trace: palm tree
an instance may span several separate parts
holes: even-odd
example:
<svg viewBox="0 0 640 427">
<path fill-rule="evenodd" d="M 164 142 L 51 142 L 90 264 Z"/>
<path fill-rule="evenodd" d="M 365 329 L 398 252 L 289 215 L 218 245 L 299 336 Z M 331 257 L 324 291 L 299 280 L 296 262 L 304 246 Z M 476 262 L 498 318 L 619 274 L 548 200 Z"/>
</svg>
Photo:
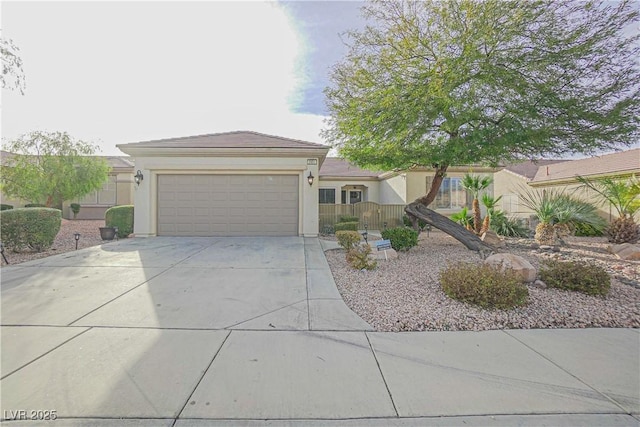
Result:
<svg viewBox="0 0 640 427">
<path fill-rule="evenodd" d="M 598 195 L 602 202 L 608 202 L 617 211 L 618 217 L 610 225 L 608 231 L 609 237 L 609 241 L 615 243 L 634 243 L 638 241 L 640 237 L 640 230 L 635 220 L 634 215 L 640 211 L 640 181 L 637 177 L 632 176 L 627 180 L 605 178 L 592 180 L 578 175 L 577 180 L 581 183 L 583 188 L 587 188 L 593 191 Z"/>
<path fill-rule="evenodd" d="M 523 205 L 534 211 L 539 221 L 535 231 L 535 241 L 542 245 L 555 245 L 558 239 L 571 233 L 572 226 L 577 223 L 587 224 L 599 229 L 604 226 L 604 221 L 597 213 L 597 209 L 592 205 L 567 194 L 562 191 L 550 190 L 545 190 L 541 192 L 524 189 L 521 194 Z"/>
<path fill-rule="evenodd" d="M 487 211 L 486 215 L 483 221 L 480 233 L 481 234 L 489 230 L 492 218 L 496 212 L 496 207 L 501 200 L 502 196 L 496 198 L 486 193 L 482 195 L 482 204 L 486 207 Z"/>
<path fill-rule="evenodd" d="M 473 217 L 473 230 L 479 235 L 482 227 L 482 221 L 480 208 L 480 204 L 478 198 L 480 192 L 488 187 L 492 182 L 492 178 L 488 176 L 482 176 L 467 174 L 465 174 L 461 182 L 462 186 L 466 190 L 471 192 L 473 197 L 472 207 Z"/>
</svg>

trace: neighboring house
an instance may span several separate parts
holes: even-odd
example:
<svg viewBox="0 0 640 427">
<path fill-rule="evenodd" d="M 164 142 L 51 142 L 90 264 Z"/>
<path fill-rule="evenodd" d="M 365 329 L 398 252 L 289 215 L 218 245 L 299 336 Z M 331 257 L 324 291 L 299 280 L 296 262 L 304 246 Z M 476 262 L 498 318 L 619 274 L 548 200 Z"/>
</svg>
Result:
<svg viewBox="0 0 640 427">
<path fill-rule="evenodd" d="M 132 204 L 133 200 L 133 163 L 128 157 L 118 156 L 107 156 L 102 158 L 104 158 L 111 167 L 107 181 L 100 190 L 94 191 L 83 198 L 79 200 L 64 202 L 62 208 L 63 217 L 67 219 L 73 218 L 73 214 L 70 208 L 70 204 L 74 202 L 81 204 L 81 209 L 76 219 L 104 219 L 104 214 L 107 209 L 116 205 Z M 0 192 L 0 203 L 12 205 L 15 208 L 24 207 L 25 205 L 34 202 L 9 198 Z M 4 151 L 0 151 L 0 158 L 3 165 L 14 154 Z"/>
<path fill-rule="evenodd" d="M 502 195 L 503 210 L 516 216 L 526 218 L 533 213 L 520 203 L 523 188 L 532 191 L 559 190 L 577 194 L 581 198 L 597 205 L 598 198 L 591 192 L 583 189 L 576 179 L 577 175 L 593 179 L 604 178 L 625 178 L 635 175 L 640 177 L 640 148 L 633 149 L 581 159 L 556 161 L 548 160 L 542 160 L 535 163 L 527 162 L 510 166 L 495 174 L 494 192 Z M 616 212 L 608 205 L 600 205 L 601 214 L 609 220 L 615 219 Z"/>
</svg>

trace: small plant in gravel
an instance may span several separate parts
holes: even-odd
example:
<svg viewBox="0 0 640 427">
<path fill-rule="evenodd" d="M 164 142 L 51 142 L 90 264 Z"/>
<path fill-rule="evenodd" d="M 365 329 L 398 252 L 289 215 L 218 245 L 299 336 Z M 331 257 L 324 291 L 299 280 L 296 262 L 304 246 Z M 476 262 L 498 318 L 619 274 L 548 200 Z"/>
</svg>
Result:
<svg viewBox="0 0 640 427">
<path fill-rule="evenodd" d="M 543 262 L 543 267 L 540 271 L 540 278 L 547 286 L 562 289 L 581 292 L 590 295 L 596 295 L 605 296 L 609 291 L 611 283 L 609 274 L 603 268 L 599 266 L 580 261 L 576 261 L 562 262 L 554 260 L 547 260 Z"/>
<path fill-rule="evenodd" d="M 76 219 L 79 212 L 80 212 L 81 206 L 80 204 L 76 203 L 71 203 L 70 206 L 70 208 L 73 214 L 73 219 Z"/>
<path fill-rule="evenodd" d="M 399 227 L 397 228 L 393 228 L 387 229 L 382 231 L 381 235 L 383 239 L 390 240 L 392 247 L 397 251 L 406 251 L 413 247 L 417 245 L 418 239 L 418 233 L 414 230 L 410 228 L 404 227 Z"/>
<path fill-rule="evenodd" d="M 483 308 L 509 309 L 526 304 L 528 297 L 528 289 L 520 280 L 517 274 L 509 270 L 501 271 L 492 266 L 484 264 L 480 265 L 469 263 L 459 263 L 448 267 L 441 271 L 439 279 L 443 290 L 448 297 L 461 301 L 477 305 Z"/>
<path fill-rule="evenodd" d="M 336 231 L 336 237 L 338 241 L 339 245 L 348 251 L 356 246 L 360 241 L 361 235 L 356 231 L 352 231 L 347 230 L 347 231 Z"/>
<path fill-rule="evenodd" d="M 354 268 L 360 270 L 366 269 L 367 270 L 371 270 L 375 269 L 377 265 L 377 261 L 369 257 L 372 251 L 371 247 L 367 244 L 364 245 L 359 245 L 354 247 L 347 252 L 346 259 L 349 264 Z"/>
</svg>

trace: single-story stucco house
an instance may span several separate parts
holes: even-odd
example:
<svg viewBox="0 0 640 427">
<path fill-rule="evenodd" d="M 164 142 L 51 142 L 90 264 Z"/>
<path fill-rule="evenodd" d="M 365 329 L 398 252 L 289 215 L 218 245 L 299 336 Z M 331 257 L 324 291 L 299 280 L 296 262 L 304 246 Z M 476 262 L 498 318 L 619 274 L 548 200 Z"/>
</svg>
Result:
<svg viewBox="0 0 640 427">
<path fill-rule="evenodd" d="M 427 168 L 417 168 L 406 171 L 372 171 L 359 168 L 342 159 L 327 157 L 330 147 L 320 144 L 246 131 L 232 132 L 122 144 L 117 147 L 130 157 L 106 157 L 113 170 L 103 188 L 78 201 L 82 207 L 78 219 L 102 219 L 107 208 L 116 205 L 135 204 L 135 236 L 210 236 L 214 235 L 237 236 L 276 235 L 316 236 L 321 229 L 322 216 L 325 212 L 356 214 L 365 219 L 372 212 L 380 212 L 379 205 L 390 206 L 393 218 L 381 218 L 391 226 L 401 222 L 403 206 L 425 194 L 430 187 L 434 172 Z M 520 204 L 522 188 L 542 191 L 549 188 L 576 188 L 575 175 L 581 175 L 595 178 L 607 176 L 615 177 L 640 176 L 640 148 L 578 160 L 545 160 L 526 162 L 494 168 L 473 165 L 451 166 L 436 198 L 431 207 L 446 215 L 457 212 L 464 206 L 470 207 L 470 195 L 461 187 L 461 179 L 467 173 L 491 175 L 495 182 L 485 191 L 496 196 L 502 196 L 502 209 L 512 215 L 527 218 L 532 214 Z M 68 201 L 63 205 L 63 216 L 72 218 Z M 24 204 L 2 198 L 2 202 L 20 206 Z M 609 215 L 609 209 L 603 205 L 603 215 Z M 139 184 L 135 183 L 134 175 L 140 176 Z"/>
</svg>

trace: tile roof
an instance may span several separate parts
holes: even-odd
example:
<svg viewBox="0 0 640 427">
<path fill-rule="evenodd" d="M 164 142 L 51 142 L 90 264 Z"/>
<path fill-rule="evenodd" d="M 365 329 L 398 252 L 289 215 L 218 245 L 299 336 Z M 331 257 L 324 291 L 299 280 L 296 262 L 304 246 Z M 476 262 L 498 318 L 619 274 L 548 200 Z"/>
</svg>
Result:
<svg viewBox="0 0 640 427">
<path fill-rule="evenodd" d="M 120 144 L 117 146 L 128 147 L 173 148 L 281 148 L 291 149 L 304 148 L 328 148 L 326 145 L 254 132 L 250 131 L 235 131 L 229 132 L 202 135 L 146 141 L 126 144 Z"/>
<path fill-rule="evenodd" d="M 321 178 L 324 177 L 377 177 L 382 173 L 363 169 L 351 164 L 347 161 L 343 159 L 331 157 L 327 157 L 320 168 L 319 174 Z"/>
<path fill-rule="evenodd" d="M 526 161 L 507 165 L 503 168 L 513 173 L 524 177 L 529 180 L 533 179 L 541 166 L 545 166 L 557 163 L 565 162 L 568 160 L 554 160 L 543 159 L 539 160 L 531 161 Z"/>
<path fill-rule="evenodd" d="M 589 176 L 603 176 L 630 173 L 640 173 L 640 148 L 608 154 L 582 159 L 563 162 L 540 167 L 531 183 L 539 183 L 551 181 L 566 180 L 573 179 L 576 175 Z"/>
</svg>

